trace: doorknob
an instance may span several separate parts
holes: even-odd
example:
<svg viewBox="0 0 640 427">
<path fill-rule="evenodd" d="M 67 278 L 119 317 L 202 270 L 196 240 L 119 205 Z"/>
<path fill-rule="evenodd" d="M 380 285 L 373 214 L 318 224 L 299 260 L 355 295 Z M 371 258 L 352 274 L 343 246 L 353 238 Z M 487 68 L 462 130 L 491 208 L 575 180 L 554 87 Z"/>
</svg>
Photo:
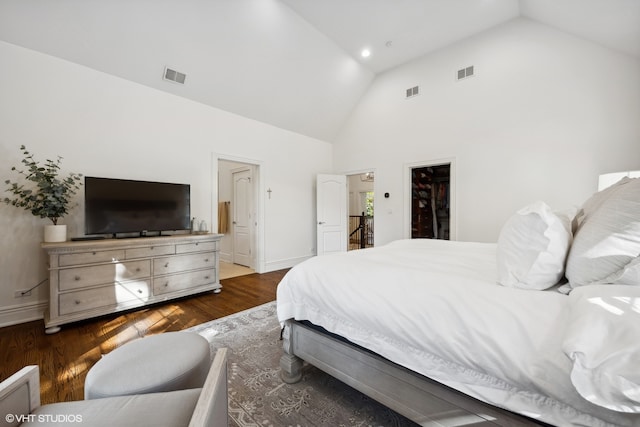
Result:
<svg viewBox="0 0 640 427">
<path fill-rule="evenodd" d="M 320 225 L 321 225 L 325 223 L 326 222 L 324 222 L 321 221 L 317 223 Z"/>
</svg>

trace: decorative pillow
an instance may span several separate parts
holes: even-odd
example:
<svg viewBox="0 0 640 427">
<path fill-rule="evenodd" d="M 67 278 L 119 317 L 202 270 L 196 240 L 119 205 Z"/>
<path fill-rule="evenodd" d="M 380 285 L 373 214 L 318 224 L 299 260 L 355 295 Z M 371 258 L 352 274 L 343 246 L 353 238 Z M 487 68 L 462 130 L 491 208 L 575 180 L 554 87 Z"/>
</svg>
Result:
<svg viewBox="0 0 640 427">
<path fill-rule="evenodd" d="M 571 240 L 569 218 L 562 219 L 552 212 L 551 208 L 543 202 L 539 201 L 521 209 L 506 222 L 500 233 L 497 250 L 498 282 L 505 286 L 526 289 L 543 290 L 555 285 L 563 277 L 565 261 Z"/>
<path fill-rule="evenodd" d="M 629 178 L 625 177 L 614 184 L 594 194 L 588 199 L 583 204 L 579 211 L 576 213 L 573 225 L 572 223 L 574 235 L 577 231 L 588 218 L 591 215 L 601 207 L 606 201 L 608 199 L 619 190 L 621 186 L 626 184 L 629 182 Z"/>
<path fill-rule="evenodd" d="M 583 205 L 583 215 L 575 236 L 567 261 L 566 275 L 572 287 L 594 284 L 619 284 L 640 285 L 640 178 L 623 178 L 620 182 L 602 192 L 597 193 Z"/>
<path fill-rule="evenodd" d="M 594 285 L 574 289 L 569 296 L 569 318 L 562 345 L 563 352 L 572 360 L 571 382 L 582 397 L 595 404 L 615 411 L 636 413 L 640 413 L 640 370 L 637 365 L 640 358 L 640 287 L 617 285 Z"/>
</svg>

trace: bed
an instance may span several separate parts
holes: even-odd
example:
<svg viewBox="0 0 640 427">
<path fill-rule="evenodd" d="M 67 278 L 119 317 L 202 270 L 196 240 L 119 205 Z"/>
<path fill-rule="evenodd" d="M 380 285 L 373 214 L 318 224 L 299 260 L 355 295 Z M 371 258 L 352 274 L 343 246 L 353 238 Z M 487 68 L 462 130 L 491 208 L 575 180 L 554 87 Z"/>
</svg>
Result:
<svg viewBox="0 0 640 427">
<path fill-rule="evenodd" d="M 283 380 L 295 383 L 300 377 L 303 360 L 316 366 L 424 426 L 485 425 L 640 426 L 640 179 L 625 179 L 588 199 L 576 214 L 559 214 L 541 201 L 519 210 L 505 224 L 496 244 L 419 239 L 395 241 L 380 247 L 312 258 L 290 269 L 277 288 L 277 314 L 283 325 L 284 353 L 281 362 Z"/>
</svg>

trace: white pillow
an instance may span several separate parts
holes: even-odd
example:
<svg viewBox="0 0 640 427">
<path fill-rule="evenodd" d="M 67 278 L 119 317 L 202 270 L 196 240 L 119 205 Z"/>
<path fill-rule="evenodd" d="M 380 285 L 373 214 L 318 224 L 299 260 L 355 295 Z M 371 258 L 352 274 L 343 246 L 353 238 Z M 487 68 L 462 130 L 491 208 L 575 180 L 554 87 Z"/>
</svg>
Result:
<svg viewBox="0 0 640 427">
<path fill-rule="evenodd" d="M 584 217 L 576 233 L 567 261 L 566 275 L 572 287 L 594 284 L 619 284 L 640 285 L 640 178 L 625 178 L 614 186 L 592 196 L 583 206 Z"/>
<path fill-rule="evenodd" d="M 600 208 L 606 201 L 608 199 L 618 191 L 621 187 L 629 182 L 629 178 L 625 177 L 614 184 L 594 194 L 584 202 L 581 208 L 577 213 L 574 221 L 576 229 L 574 230 L 574 234 L 590 216 Z"/>
<path fill-rule="evenodd" d="M 569 320 L 562 345 L 563 352 L 573 361 L 571 376 L 572 384 L 582 397 L 595 404 L 615 411 L 636 413 L 640 413 L 640 370 L 637 365 L 640 358 L 640 287 L 617 285 L 594 285 L 574 289 L 569 296 Z"/>
<path fill-rule="evenodd" d="M 521 209 L 506 222 L 500 233 L 497 250 L 498 282 L 505 286 L 525 289 L 544 290 L 558 283 L 563 276 L 565 262 L 571 239 L 569 219 L 564 220 L 552 212 L 551 208 L 543 202 L 539 201 Z"/>
</svg>

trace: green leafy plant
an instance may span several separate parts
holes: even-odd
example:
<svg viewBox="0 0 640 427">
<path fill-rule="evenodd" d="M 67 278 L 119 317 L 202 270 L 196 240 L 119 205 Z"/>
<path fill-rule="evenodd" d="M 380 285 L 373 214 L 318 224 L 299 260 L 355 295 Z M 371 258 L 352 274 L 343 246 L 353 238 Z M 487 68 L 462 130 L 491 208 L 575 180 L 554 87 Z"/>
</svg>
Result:
<svg viewBox="0 0 640 427">
<path fill-rule="evenodd" d="M 36 160 L 23 144 L 20 148 L 24 156 L 21 162 L 27 169 L 19 170 L 15 166 L 10 169 L 23 176 L 27 183 L 22 184 L 6 179 L 5 184 L 9 185 L 6 191 L 12 193 L 13 197 L 6 197 L 3 201 L 7 204 L 28 210 L 35 216 L 50 219 L 56 226 L 59 219 L 67 214 L 72 197 L 81 186 L 81 174 L 71 173 L 66 177 L 59 177 L 61 158 L 59 155 L 56 161 L 48 159 L 42 164 Z M 34 184 L 26 186 L 29 182 Z"/>
</svg>

